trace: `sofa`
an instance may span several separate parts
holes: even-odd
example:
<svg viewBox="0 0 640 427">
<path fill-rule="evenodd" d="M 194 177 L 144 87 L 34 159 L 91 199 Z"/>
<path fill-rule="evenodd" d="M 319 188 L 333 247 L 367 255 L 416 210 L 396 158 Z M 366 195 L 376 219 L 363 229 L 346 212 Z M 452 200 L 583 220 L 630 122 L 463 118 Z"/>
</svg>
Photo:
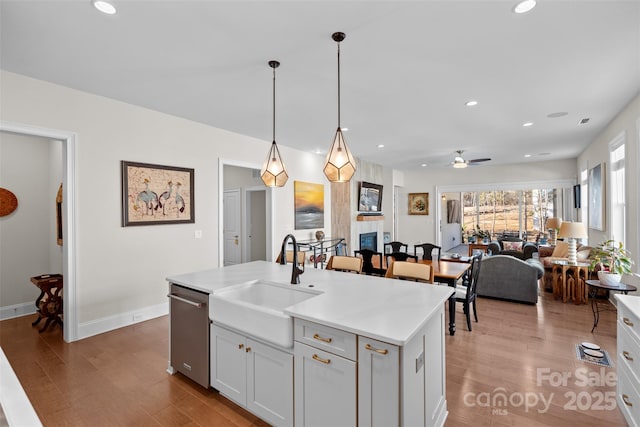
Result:
<svg viewBox="0 0 640 427">
<path fill-rule="evenodd" d="M 526 260 L 532 258 L 534 253 L 538 252 L 538 248 L 536 244 L 531 242 L 525 242 L 521 239 L 517 238 L 503 238 L 490 242 L 487 250 L 493 255 L 509 255 L 522 260 Z"/>
<path fill-rule="evenodd" d="M 508 255 L 493 255 L 483 258 L 478 278 L 477 291 L 478 296 L 495 298 L 524 303 L 536 304 L 538 299 L 538 280 L 542 278 L 544 273 L 542 263 L 535 259 L 522 260 Z"/>
</svg>

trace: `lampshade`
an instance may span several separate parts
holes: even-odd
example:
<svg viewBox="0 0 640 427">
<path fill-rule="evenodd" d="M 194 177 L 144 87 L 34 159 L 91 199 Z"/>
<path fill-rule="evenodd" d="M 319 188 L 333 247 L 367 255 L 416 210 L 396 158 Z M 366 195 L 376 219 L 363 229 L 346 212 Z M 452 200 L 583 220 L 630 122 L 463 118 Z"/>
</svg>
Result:
<svg viewBox="0 0 640 427">
<path fill-rule="evenodd" d="M 586 228 L 583 223 L 579 222 L 562 222 L 558 235 L 558 237 L 565 238 L 573 238 L 577 239 L 582 238 L 587 238 L 588 234 Z"/>
<path fill-rule="evenodd" d="M 546 228 L 556 230 L 560 228 L 562 224 L 562 218 L 556 217 L 551 217 L 546 220 Z"/>
<path fill-rule="evenodd" d="M 333 143 L 325 161 L 324 172 L 330 182 L 349 182 L 356 170 L 355 161 L 345 142 L 340 123 L 340 43 L 347 36 L 341 32 L 332 33 L 332 38 L 338 45 L 338 126 Z"/>
<path fill-rule="evenodd" d="M 285 168 L 275 140 L 275 70 L 280 64 L 278 61 L 272 60 L 268 64 L 273 70 L 273 141 L 268 155 L 261 170 L 260 176 L 265 185 L 269 187 L 281 187 L 285 185 L 288 179 L 288 175 Z"/>
</svg>

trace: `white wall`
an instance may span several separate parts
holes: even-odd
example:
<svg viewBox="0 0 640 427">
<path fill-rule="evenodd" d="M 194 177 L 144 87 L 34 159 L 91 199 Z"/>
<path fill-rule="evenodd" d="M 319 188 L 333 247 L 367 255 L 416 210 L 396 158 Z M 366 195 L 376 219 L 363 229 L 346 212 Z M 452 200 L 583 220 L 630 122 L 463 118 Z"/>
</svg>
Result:
<svg viewBox="0 0 640 427">
<path fill-rule="evenodd" d="M 77 220 L 77 299 L 81 339 L 83 325 L 90 325 L 126 313 L 133 320 L 135 312 L 146 308 L 166 305 L 166 276 L 218 266 L 218 162 L 220 158 L 240 160 L 261 166 L 270 147 L 270 143 L 150 110 L 7 72 L 0 73 L 0 117 L 2 121 L 76 132 Z M 188 224 L 121 227 L 121 189 L 120 160 L 195 168 L 195 224 Z M 325 183 L 326 179 L 322 173 L 323 157 L 280 146 L 281 151 L 291 178 L 285 187 L 274 190 L 274 205 L 278 215 L 274 231 L 275 241 L 294 229 L 293 200 L 293 179 Z M 203 239 L 194 239 L 195 228 L 203 231 Z M 93 333 L 100 330 L 100 325 L 92 328 Z"/>
<path fill-rule="evenodd" d="M 439 229 L 436 219 L 436 212 L 442 205 L 442 201 L 436 198 L 436 190 L 441 187 L 452 186 L 466 186 L 470 189 L 479 185 L 489 185 L 495 188 L 500 188 L 506 183 L 555 182 L 567 180 L 575 182 L 576 178 L 575 165 L 575 160 L 568 160 L 526 163 L 509 165 L 492 165 L 488 164 L 460 169 L 434 169 L 422 168 L 418 170 L 404 171 L 404 180 L 405 186 L 401 188 L 398 203 L 398 234 L 397 239 L 410 245 L 427 242 L 436 242 Z M 408 193 L 429 193 L 429 215 L 408 215 Z M 440 219 L 446 221 L 446 210 Z"/>
<path fill-rule="evenodd" d="M 626 135 L 625 144 L 626 202 L 626 228 L 627 240 L 624 245 L 631 253 L 635 262 L 634 271 L 638 271 L 640 259 L 640 237 L 638 231 L 640 227 L 640 191 L 638 166 L 640 159 L 640 94 L 637 94 L 621 112 L 594 141 L 578 158 L 577 165 L 577 174 L 580 170 L 592 168 L 600 163 L 606 163 L 606 192 L 605 197 L 608 201 L 611 191 L 609 175 L 610 171 L 609 158 L 609 143 L 622 133 Z M 610 236 L 610 213 L 608 208 L 605 217 L 605 231 L 589 229 L 589 243 L 595 245 L 607 240 Z"/>
<path fill-rule="evenodd" d="M 61 181 L 61 167 L 52 164 L 61 164 L 60 142 L 36 137 L 30 137 L 2 132 L 0 136 L 0 186 L 13 192 L 18 199 L 18 208 L 11 214 L 0 219 L 0 317 L 9 317 L 35 311 L 34 302 L 40 291 L 29 281 L 30 277 L 47 273 L 62 273 L 62 250 L 56 243 L 55 215 L 56 215 L 55 203 L 58 187 Z"/>
</svg>

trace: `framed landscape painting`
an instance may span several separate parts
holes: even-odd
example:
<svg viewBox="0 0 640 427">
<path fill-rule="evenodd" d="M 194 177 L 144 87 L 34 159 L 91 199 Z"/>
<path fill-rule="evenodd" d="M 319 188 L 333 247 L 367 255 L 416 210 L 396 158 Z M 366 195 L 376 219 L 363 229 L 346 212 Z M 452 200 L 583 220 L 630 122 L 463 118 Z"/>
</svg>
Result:
<svg viewBox="0 0 640 427">
<path fill-rule="evenodd" d="M 589 197 L 588 204 L 588 218 L 589 228 L 604 231 L 605 227 L 605 163 L 600 163 L 588 171 L 588 193 Z"/>
<path fill-rule="evenodd" d="M 191 223 L 195 223 L 194 192 L 194 169 L 132 162 L 121 161 L 122 187 L 122 226 Z"/>
<path fill-rule="evenodd" d="M 295 217 L 295 229 L 309 229 L 324 228 L 324 185 L 304 182 L 300 181 L 294 181 L 294 195 Z"/>
</svg>

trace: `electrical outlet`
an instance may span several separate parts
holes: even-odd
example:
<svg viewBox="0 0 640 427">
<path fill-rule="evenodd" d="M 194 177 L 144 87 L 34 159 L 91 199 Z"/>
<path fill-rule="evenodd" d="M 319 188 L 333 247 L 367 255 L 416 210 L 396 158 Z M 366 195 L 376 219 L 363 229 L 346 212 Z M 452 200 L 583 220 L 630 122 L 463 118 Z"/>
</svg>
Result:
<svg viewBox="0 0 640 427">
<path fill-rule="evenodd" d="M 420 372 L 419 371 L 424 365 L 424 352 L 421 352 L 419 356 L 417 357 L 416 362 L 416 372 Z"/>
<path fill-rule="evenodd" d="M 202 230 L 196 230 L 195 229 L 194 234 L 195 239 L 201 239 L 203 237 L 203 233 Z"/>
</svg>

